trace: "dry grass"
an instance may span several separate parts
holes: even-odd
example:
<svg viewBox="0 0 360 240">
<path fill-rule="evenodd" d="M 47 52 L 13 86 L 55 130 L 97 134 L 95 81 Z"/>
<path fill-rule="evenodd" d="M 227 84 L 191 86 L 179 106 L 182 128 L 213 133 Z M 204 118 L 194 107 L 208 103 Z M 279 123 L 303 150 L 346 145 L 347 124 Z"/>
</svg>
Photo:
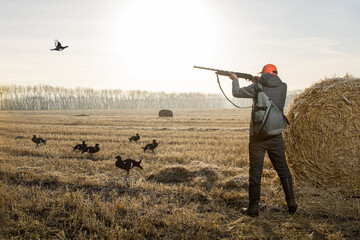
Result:
<svg viewBox="0 0 360 240">
<path fill-rule="evenodd" d="M 266 159 L 262 178 L 261 213 L 257 219 L 242 215 L 239 210 L 247 205 L 248 171 L 248 134 L 249 110 L 205 110 L 175 110 L 173 118 L 158 118 L 158 110 L 80 111 L 4 111 L 0 113 L 1 142 L 0 159 L 0 238 L 7 239 L 200 239 L 358 239 L 360 235 L 359 220 L 360 215 L 359 198 L 346 199 L 335 189 L 317 189 L 304 182 L 295 182 L 295 192 L 300 208 L 299 212 L 293 216 L 287 215 L 284 197 L 279 180 L 268 159 Z M 126 158 L 141 159 L 144 170 L 132 169 L 128 177 L 124 170 L 114 168 L 116 155 Z M 100 144 L 101 150 L 91 158 L 71 149 L 83 140 L 89 145 Z M 156 154 L 144 153 L 141 147 L 150 142 L 156 138 L 160 145 L 155 150 Z M 30 139 L 34 134 L 47 140 L 47 145 L 36 148 Z M 128 138 L 137 132 L 141 137 L 139 143 L 129 142 Z M 15 139 L 17 135 L 25 138 Z"/>
</svg>

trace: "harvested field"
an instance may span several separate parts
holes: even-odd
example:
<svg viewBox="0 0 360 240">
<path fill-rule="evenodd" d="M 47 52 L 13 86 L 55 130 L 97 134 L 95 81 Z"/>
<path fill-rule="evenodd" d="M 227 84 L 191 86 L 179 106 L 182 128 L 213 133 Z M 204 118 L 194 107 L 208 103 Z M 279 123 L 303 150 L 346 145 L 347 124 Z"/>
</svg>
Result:
<svg viewBox="0 0 360 240">
<path fill-rule="evenodd" d="M 360 198 L 343 196 L 338 188 L 316 188 L 302 180 L 296 180 L 294 188 L 300 210 L 293 217 L 287 214 L 285 201 L 280 182 L 269 160 L 265 160 L 262 182 L 261 203 L 262 211 L 257 219 L 240 214 L 240 208 L 247 206 L 248 170 L 248 130 L 250 110 L 226 109 L 219 110 L 209 109 L 175 110 L 172 118 L 158 118 L 158 109 L 153 110 L 65 111 L 0 111 L 1 144 L 0 160 L 0 238 L 5 239 L 193 239 L 360 239 Z M 114 166 L 116 155 L 142 161 L 143 170 L 137 168 L 131 169 L 128 176 L 125 171 Z M 90 146 L 98 143 L 101 150 L 92 156 L 72 149 L 83 140 Z M 145 152 L 140 148 L 157 139 L 159 146 L 152 152 Z M 30 140 L 33 135 L 44 138 L 47 144 L 37 146 Z M 138 142 L 129 142 L 128 138 L 138 133 L 141 138 Z"/>
</svg>

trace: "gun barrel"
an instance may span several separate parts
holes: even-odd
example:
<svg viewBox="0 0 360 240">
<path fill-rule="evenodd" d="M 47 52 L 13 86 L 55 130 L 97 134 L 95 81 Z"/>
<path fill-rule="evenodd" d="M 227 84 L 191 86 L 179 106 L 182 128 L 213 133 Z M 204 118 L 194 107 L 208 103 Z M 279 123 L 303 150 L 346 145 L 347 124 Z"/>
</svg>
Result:
<svg viewBox="0 0 360 240">
<path fill-rule="evenodd" d="M 223 70 L 210 68 L 197 66 L 194 66 L 194 68 L 197 68 L 206 70 L 215 71 L 217 74 L 225 76 L 230 76 L 231 73 L 233 73 L 237 75 L 237 77 L 246 79 L 251 80 L 254 78 L 253 75 L 245 73 L 236 72 Z"/>
<path fill-rule="evenodd" d="M 219 71 L 223 71 L 224 70 L 210 68 L 198 66 L 194 66 L 194 68 L 197 68 L 207 70 L 219 72 Z"/>
</svg>

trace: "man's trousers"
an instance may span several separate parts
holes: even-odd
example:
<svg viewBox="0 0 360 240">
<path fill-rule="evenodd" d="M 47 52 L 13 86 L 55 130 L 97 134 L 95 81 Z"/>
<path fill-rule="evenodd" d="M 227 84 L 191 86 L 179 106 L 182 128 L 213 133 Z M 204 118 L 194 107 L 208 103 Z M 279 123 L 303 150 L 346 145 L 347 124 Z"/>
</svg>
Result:
<svg viewBox="0 0 360 240">
<path fill-rule="evenodd" d="M 275 136 L 264 138 L 256 136 L 250 136 L 249 151 L 250 160 L 249 179 L 249 185 L 261 185 L 261 178 L 263 167 L 265 152 L 267 152 L 272 164 L 274 167 L 280 179 L 287 178 L 291 178 L 291 174 L 288 167 L 286 160 L 285 153 L 285 146 L 284 141 L 281 134 Z"/>
</svg>

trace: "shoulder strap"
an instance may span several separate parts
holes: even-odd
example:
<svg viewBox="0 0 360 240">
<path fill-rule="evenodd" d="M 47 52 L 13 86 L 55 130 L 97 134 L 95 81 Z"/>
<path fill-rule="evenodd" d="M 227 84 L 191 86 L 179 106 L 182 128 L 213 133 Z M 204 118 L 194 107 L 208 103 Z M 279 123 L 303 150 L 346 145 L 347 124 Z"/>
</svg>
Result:
<svg viewBox="0 0 360 240">
<path fill-rule="evenodd" d="M 260 83 L 256 82 L 254 85 L 255 87 L 255 91 L 258 92 L 263 91 L 263 87 Z"/>
<path fill-rule="evenodd" d="M 232 102 L 226 95 L 221 86 L 219 78 L 218 73 L 216 73 L 217 79 L 217 80 L 219 87 L 223 94 L 226 99 L 233 105 L 238 108 L 252 108 L 250 107 L 241 107 Z"/>
</svg>

